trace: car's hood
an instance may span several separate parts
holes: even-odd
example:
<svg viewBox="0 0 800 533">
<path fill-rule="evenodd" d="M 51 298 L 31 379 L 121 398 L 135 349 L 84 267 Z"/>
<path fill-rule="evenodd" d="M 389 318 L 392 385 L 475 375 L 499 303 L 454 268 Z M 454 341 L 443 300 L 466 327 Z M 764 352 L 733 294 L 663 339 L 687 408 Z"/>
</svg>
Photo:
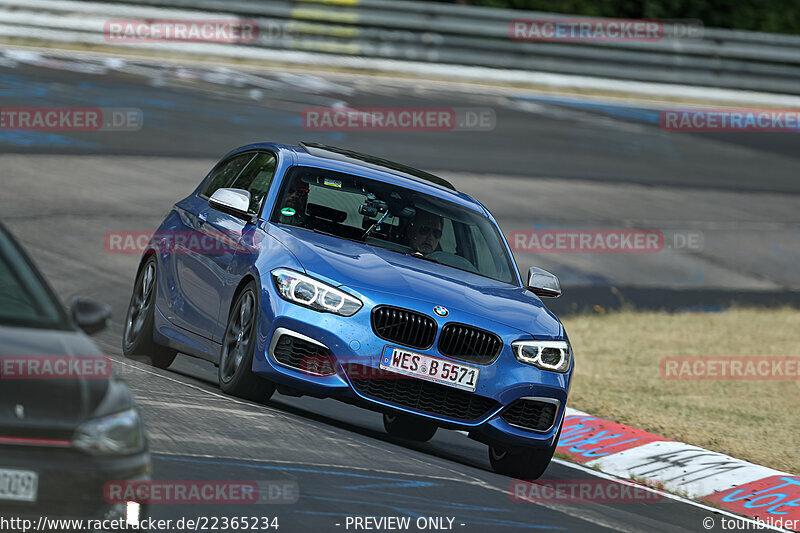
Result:
<svg viewBox="0 0 800 533">
<path fill-rule="evenodd" d="M 540 338 L 563 338 L 563 328 L 558 320 L 535 295 L 524 289 L 464 271 L 383 249 L 294 228 L 286 229 L 274 227 L 271 233 L 293 253 L 309 274 L 329 282 L 358 290 L 360 288 L 413 298 L 465 312 L 515 328 Z"/>
<path fill-rule="evenodd" d="M 72 357 L 90 355 L 102 355 L 97 346 L 83 332 L 45 330 L 29 328 L 0 326 L 0 380 L 0 436 L 45 436 L 67 432 L 89 417 L 102 415 L 115 410 L 122 410 L 132 403 L 132 398 L 126 386 L 115 378 L 9 379 L 5 364 L 19 364 L 19 358 L 15 362 L 12 357 L 63 356 Z M 11 357 L 11 362 L 5 359 Z"/>
</svg>

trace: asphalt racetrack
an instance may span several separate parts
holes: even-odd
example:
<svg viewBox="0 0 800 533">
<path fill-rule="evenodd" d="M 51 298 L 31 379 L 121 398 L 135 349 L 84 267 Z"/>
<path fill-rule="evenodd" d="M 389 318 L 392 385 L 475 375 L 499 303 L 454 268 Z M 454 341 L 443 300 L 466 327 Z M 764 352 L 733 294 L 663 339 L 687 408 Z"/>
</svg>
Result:
<svg viewBox="0 0 800 533">
<path fill-rule="evenodd" d="M 491 473 L 485 447 L 456 432 L 441 430 L 429 444 L 409 444 L 386 436 L 379 415 L 329 400 L 276 396 L 264 406 L 227 397 L 218 390 L 214 366 L 182 356 L 166 372 L 123 360 L 120 352 L 122 325 L 139 256 L 106 251 L 103 237 L 108 230 L 154 230 L 174 202 L 188 194 L 221 155 L 236 146 L 264 139 L 290 143 L 306 140 L 346 146 L 438 172 L 488 205 L 506 232 L 541 224 L 570 227 L 650 227 L 703 234 L 703 250 L 682 250 L 638 256 L 517 256 L 521 267 L 536 263 L 560 275 L 566 287 L 623 285 L 664 290 L 781 291 L 799 288 L 800 156 L 795 135 L 712 136 L 668 134 L 652 124 L 596 110 L 517 97 L 450 91 L 440 87 L 285 73 L 239 75 L 230 70 L 161 67 L 94 60 L 64 61 L 39 55 L 5 55 L 0 72 L 3 107 L 133 107 L 143 110 L 144 126 L 137 132 L 0 132 L 2 183 L 0 215 L 31 254 L 64 300 L 80 294 L 110 303 L 115 313 L 111 328 L 95 338 L 115 360 L 142 405 L 150 437 L 156 480 L 251 480 L 297 487 L 298 501 L 257 505 L 155 505 L 151 513 L 155 518 L 258 516 L 277 517 L 282 532 L 346 531 L 347 516 L 450 517 L 455 531 L 705 531 L 702 522 L 711 510 L 671 498 L 639 503 L 533 503 L 513 501 L 508 492 L 512 479 Z M 356 107 L 491 107 L 497 122 L 492 132 L 384 133 L 336 133 L 304 131 L 299 116 L 304 107 L 334 105 L 340 102 Z M 554 461 L 543 478 L 550 480 L 594 479 L 595 473 Z"/>
<path fill-rule="evenodd" d="M 27 171 L 40 176 L 8 196 L 17 204 L 41 201 L 30 187 L 52 177 L 72 191 L 118 197 L 117 217 L 105 229 L 153 229 L 172 203 L 189 192 L 217 159 L 233 147 L 265 139 L 292 144 L 302 140 L 341 145 L 436 172 L 482 201 L 494 214 L 512 243 L 514 231 L 596 229 L 656 230 L 663 233 L 663 248 L 657 253 L 533 253 L 524 246 L 514 251 L 521 269 L 534 265 L 556 272 L 566 290 L 564 297 L 551 303 L 555 312 L 631 303 L 640 308 L 711 308 L 729 302 L 800 305 L 800 179 L 800 156 L 796 134 L 752 133 L 697 134 L 661 131 L 658 111 L 624 104 L 607 104 L 532 94 L 513 89 L 495 90 L 400 80 L 302 72 L 251 72 L 224 67 L 178 66 L 100 57 L 74 59 L 8 49 L 0 59 L 3 107 L 94 107 L 139 109 L 143 125 L 138 131 L 53 132 L 0 131 L 1 152 L 68 156 L 5 159 L 6 174 Z M 445 108 L 489 110 L 493 117 L 491 127 L 482 131 L 374 132 L 309 131 L 301 123 L 303 109 L 329 106 L 359 108 Z M 71 169 L 80 176 L 51 176 Z M 69 205 L 61 202 L 59 209 L 69 213 Z M 148 220 L 149 207 L 159 210 Z"/>
</svg>

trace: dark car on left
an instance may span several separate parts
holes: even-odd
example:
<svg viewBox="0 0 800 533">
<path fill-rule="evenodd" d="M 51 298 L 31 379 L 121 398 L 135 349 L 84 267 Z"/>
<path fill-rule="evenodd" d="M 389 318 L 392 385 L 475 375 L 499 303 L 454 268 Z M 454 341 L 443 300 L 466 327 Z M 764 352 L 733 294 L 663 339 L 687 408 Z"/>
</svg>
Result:
<svg viewBox="0 0 800 533">
<path fill-rule="evenodd" d="M 101 519 L 112 531 L 125 521 L 129 524 L 145 515 L 146 507 L 135 502 L 105 502 L 104 487 L 111 481 L 125 482 L 150 479 L 151 462 L 144 425 L 133 395 L 127 385 L 110 370 L 110 362 L 87 334 L 104 330 L 110 318 L 110 306 L 89 299 L 76 298 L 67 312 L 29 257 L 4 225 L 0 222 L 0 519 L 32 519 L 38 525 L 40 519 Z M 104 361 L 109 365 L 108 371 L 101 366 Z"/>
</svg>

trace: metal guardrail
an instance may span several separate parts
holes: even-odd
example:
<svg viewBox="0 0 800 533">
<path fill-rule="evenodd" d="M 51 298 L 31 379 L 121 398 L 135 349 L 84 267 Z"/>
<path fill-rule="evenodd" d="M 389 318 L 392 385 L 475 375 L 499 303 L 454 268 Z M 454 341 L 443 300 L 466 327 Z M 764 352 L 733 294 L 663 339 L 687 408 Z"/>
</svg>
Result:
<svg viewBox="0 0 800 533">
<path fill-rule="evenodd" d="M 800 94 L 800 36 L 783 35 L 704 28 L 702 38 L 673 38 L 644 42 L 520 42 L 509 39 L 509 24 L 516 19 L 569 18 L 554 14 L 402 0 L 153 0 L 93 2 L 61 0 L 0 0 L 0 36 L 103 44 L 103 25 L 108 19 L 133 18 L 153 19 L 231 16 L 257 20 L 261 31 L 257 41 L 234 45 L 249 57 L 270 58 L 270 50 L 286 50 L 421 62 L 500 68 L 629 80 Z M 171 43 L 182 51 L 214 55 L 213 48 L 180 46 L 187 43 Z"/>
</svg>

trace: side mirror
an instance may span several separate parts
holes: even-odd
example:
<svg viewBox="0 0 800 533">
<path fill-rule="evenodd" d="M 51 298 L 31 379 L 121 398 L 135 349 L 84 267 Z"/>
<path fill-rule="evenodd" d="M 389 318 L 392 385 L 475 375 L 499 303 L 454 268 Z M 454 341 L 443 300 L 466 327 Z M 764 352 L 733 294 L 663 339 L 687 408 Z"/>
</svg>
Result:
<svg viewBox="0 0 800 533">
<path fill-rule="evenodd" d="M 232 188 L 221 188 L 216 190 L 210 198 L 208 202 L 210 206 L 221 211 L 242 219 L 250 220 L 252 217 L 248 212 L 251 200 L 250 193 L 244 190 Z"/>
<path fill-rule="evenodd" d="M 75 323 L 87 334 L 91 335 L 101 331 L 106 328 L 111 317 L 111 307 L 104 303 L 92 299 L 81 297 L 77 297 L 72 300 L 70 308 L 72 317 Z"/>
<path fill-rule="evenodd" d="M 543 269 L 536 267 L 531 267 L 529 270 L 527 289 L 541 297 L 550 297 L 555 298 L 561 296 L 562 292 L 558 278 L 553 274 Z"/>
</svg>

